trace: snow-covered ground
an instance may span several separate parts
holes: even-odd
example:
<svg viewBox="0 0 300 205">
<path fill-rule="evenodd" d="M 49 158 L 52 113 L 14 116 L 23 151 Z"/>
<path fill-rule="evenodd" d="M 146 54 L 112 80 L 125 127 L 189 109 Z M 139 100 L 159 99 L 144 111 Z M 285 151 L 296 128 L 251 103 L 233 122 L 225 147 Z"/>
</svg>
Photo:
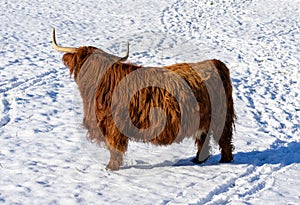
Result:
<svg viewBox="0 0 300 205">
<path fill-rule="evenodd" d="M 230 1 L 206 0 L 156 1 L 112 0 L 95 1 L 89 0 L 77 2 L 69 0 L 41 1 L 37 0 L 25 1 L 12 0 L 0 2 L 0 185 L 0 204 L 300 204 L 300 88 L 299 84 L 300 74 L 300 0 L 240 0 Z M 137 143 L 131 143 L 121 170 L 114 172 L 105 171 L 105 167 L 109 159 L 109 152 L 103 147 L 99 147 L 86 141 L 86 131 L 81 127 L 82 117 L 82 104 L 76 85 L 61 61 L 62 54 L 55 51 L 51 44 L 51 28 L 57 28 L 57 40 L 61 45 L 70 46 L 93 45 L 117 55 L 124 55 L 126 42 L 130 42 L 130 62 L 146 65 L 165 65 L 181 62 L 194 62 L 212 58 L 220 59 L 230 68 L 234 91 L 234 99 L 238 118 L 234 135 L 235 159 L 232 164 L 218 164 L 220 156 L 217 146 L 214 146 L 212 157 L 203 165 L 195 165 L 189 162 L 196 152 L 196 148 L 191 140 L 165 147 L 158 147 Z"/>
</svg>

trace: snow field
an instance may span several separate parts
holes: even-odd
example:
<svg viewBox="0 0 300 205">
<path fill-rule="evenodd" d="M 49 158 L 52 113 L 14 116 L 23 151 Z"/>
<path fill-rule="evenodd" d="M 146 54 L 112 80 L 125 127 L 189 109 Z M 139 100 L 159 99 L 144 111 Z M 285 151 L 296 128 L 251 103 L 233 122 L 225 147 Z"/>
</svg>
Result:
<svg viewBox="0 0 300 205">
<path fill-rule="evenodd" d="M 111 1 L 107 0 L 96 3 L 92 1 L 77 2 L 71 1 L 15 1 L 0 2 L 0 139 L 0 204 L 184 204 L 299 204 L 300 141 L 299 62 L 300 58 L 299 1 L 257 0 L 239 0 L 228 2 L 215 0 L 207 1 Z M 181 62 L 193 62 L 211 58 L 216 58 L 225 62 L 230 69 L 234 92 L 234 100 L 238 118 L 234 135 L 235 159 L 232 164 L 218 164 L 220 156 L 217 146 L 213 147 L 212 157 L 203 165 L 194 165 L 190 161 L 197 151 L 192 141 L 186 140 L 182 144 L 165 147 L 156 147 L 139 143 L 131 143 L 121 170 L 117 172 L 109 172 L 104 169 L 109 158 L 109 152 L 103 147 L 98 147 L 86 140 L 86 131 L 81 128 L 82 114 L 81 99 L 74 81 L 61 61 L 62 54 L 56 52 L 51 45 L 51 28 L 57 28 L 57 39 L 59 44 L 69 46 L 94 45 L 116 55 L 125 53 L 126 41 L 130 42 L 130 62 L 146 65 L 165 65 Z"/>
</svg>

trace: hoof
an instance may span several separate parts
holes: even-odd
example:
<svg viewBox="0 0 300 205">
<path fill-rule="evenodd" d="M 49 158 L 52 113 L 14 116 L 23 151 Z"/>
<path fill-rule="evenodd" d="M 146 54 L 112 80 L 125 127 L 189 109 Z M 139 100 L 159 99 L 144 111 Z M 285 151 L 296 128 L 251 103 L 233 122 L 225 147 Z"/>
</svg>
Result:
<svg viewBox="0 0 300 205">
<path fill-rule="evenodd" d="M 208 160 L 210 156 L 207 157 L 207 158 L 201 161 L 196 157 L 191 160 L 192 162 L 196 164 L 200 164 L 204 163 Z"/>
<path fill-rule="evenodd" d="M 119 170 L 120 167 L 119 163 L 115 162 L 114 163 L 110 162 L 106 167 L 106 170 L 112 171 L 116 171 Z"/>
<path fill-rule="evenodd" d="M 232 159 L 222 159 L 218 162 L 221 163 L 230 163 L 234 160 Z"/>
</svg>

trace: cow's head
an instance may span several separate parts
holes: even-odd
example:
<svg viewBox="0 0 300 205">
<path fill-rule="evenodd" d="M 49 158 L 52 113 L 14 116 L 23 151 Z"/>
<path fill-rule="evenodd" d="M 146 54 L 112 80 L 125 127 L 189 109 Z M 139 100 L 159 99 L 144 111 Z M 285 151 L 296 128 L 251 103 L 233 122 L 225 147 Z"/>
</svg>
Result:
<svg viewBox="0 0 300 205">
<path fill-rule="evenodd" d="M 111 55 L 103 51 L 102 50 L 92 46 L 84 46 L 77 48 L 66 47 L 58 46 L 56 42 L 55 33 L 55 29 L 53 29 L 52 36 L 52 42 L 54 49 L 55 49 L 60 52 L 64 52 L 66 54 L 64 54 L 62 59 L 65 66 L 69 68 L 71 76 L 74 73 L 75 80 L 79 72 L 83 63 L 87 60 L 89 56 L 97 50 L 102 52 L 104 56 L 109 56 L 114 58 L 114 61 L 126 61 L 129 55 L 129 43 L 127 43 L 127 51 L 125 56 L 123 57 L 119 57 Z"/>
</svg>

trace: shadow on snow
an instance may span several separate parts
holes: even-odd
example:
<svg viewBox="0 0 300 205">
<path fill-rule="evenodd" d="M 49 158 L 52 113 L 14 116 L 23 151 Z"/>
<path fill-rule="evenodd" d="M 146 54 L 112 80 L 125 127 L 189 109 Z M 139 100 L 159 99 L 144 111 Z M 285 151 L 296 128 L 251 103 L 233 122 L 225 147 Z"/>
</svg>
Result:
<svg viewBox="0 0 300 205">
<path fill-rule="evenodd" d="M 267 164 L 280 164 L 283 166 L 285 166 L 296 163 L 300 163 L 300 142 L 292 142 L 285 146 L 281 146 L 273 147 L 269 149 L 262 151 L 238 152 L 234 154 L 234 161 L 230 165 L 238 165 L 243 164 L 248 165 L 261 166 Z M 202 166 L 202 167 L 215 165 L 219 165 L 220 154 L 209 157 L 208 161 L 202 164 L 194 164 L 191 160 L 195 157 L 191 157 L 183 159 L 176 161 L 165 161 L 161 163 L 157 164 L 151 164 L 139 163 L 135 165 L 122 167 L 122 169 L 138 168 L 139 169 L 151 169 L 160 167 L 177 166 Z"/>
<path fill-rule="evenodd" d="M 236 164 L 240 164 L 260 166 L 267 164 L 281 164 L 282 166 L 286 166 L 295 163 L 300 163 L 300 142 L 292 142 L 285 146 L 281 146 L 273 147 L 269 149 L 262 151 L 239 152 L 234 154 L 234 160 L 231 164 L 235 165 Z M 220 159 L 220 155 L 214 155 L 205 163 L 199 166 L 205 166 L 214 165 L 218 164 L 218 160 Z M 187 159 L 180 160 L 173 166 L 180 166 L 193 165 L 192 161 L 191 163 L 192 157 Z"/>
</svg>

